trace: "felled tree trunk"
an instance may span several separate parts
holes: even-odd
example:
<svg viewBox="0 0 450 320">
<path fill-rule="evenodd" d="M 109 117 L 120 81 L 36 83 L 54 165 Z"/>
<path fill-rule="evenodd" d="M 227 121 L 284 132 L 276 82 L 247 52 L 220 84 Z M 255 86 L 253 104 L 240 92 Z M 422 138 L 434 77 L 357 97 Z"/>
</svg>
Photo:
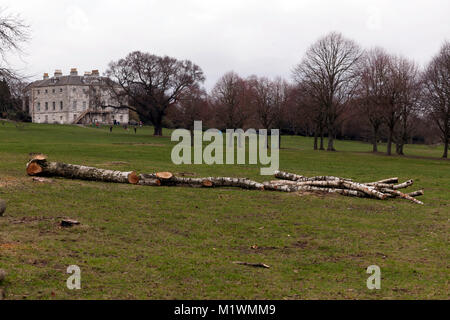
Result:
<svg viewBox="0 0 450 320">
<path fill-rule="evenodd" d="M 303 177 L 305 176 L 294 174 L 295 173 L 290 173 L 282 171 L 277 171 L 274 173 L 275 177 L 282 179 L 294 181 L 300 180 L 306 177 Z"/>
<path fill-rule="evenodd" d="M 307 177 L 300 175 L 295 174 L 282 171 L 276 171 L 275 173 L 275 177 L 286 180 L 301 182 L 302 181 L 332 181 L 337 180 L 352 181 L 352 179 L 342 178 L 337 177 L 333 176 L 321 176 Z"/>
<path fill-rule="evenodd" d="M 128 183 L 134 184 L 138 183 L 139 178 L 134 171 L 125 172 L 98 168 L 79 165 L 69 164 L 58 162 L 49 162 L 45 159 L 39 158 L 32 158 L 27 164 L 27 174 L 31 176 L 55 176 L 75 179 L 99 181 L 107 182 Z"/>
<path fill-rule="evenodd" d="M 264 188 L 263 184 L 246 178 L 218 177 L 195 178 L 174 176 L 171 172 L 159 172 L 152 174 L 141 174 L 139 184 L 155 186 L 159 185 L 166 186 L 179 186 L 202 187 L 237 187 L 247 189 L 263 190 Z"/>
</svg>

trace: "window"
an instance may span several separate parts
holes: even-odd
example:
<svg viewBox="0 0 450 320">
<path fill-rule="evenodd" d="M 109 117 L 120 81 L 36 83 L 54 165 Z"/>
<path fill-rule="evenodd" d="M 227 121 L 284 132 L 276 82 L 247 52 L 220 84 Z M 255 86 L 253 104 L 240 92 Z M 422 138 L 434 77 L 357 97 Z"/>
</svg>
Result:
<svg viewBox="0 0 450 320">
<path fill-rule="evenodd" d="M 40 90 L 37 90 L 37 94 L 39 95 L 40 94 Z"/>
<path fill-rule="evenodd" d="M 49 90 L 45 89 L 45 93 L 48 93 L 48 91 Z"/>
<path fill-rule="evenodd" d="M 56 109 L 56 102 L 54 102 L 52 103 L 53 111 L 57 110 Z"/>
<path fill-rule="evenodd" d="M 45 110 L 48 110 L 48 102 L 45 102 Z"/>
<path fill-rule="evenodd" d="M 63 116 L 60 116 L 60 120 L 62 121 L 63 120 Z"/>
<path fill-rule="evenodd" d="M 63 101 L 60 101 L 60 110 L 63 110 Z"/>
<path fill-rule="evenodd" d="M 76 88 L 75 87 L 72 89 L 74 93 L 75 91 L 76 93 Z"/>
<path fill-rule="evenodd" d="M 87 109 L 86 108 L 86 101 L 83 101 L 83 110 Z"/>
<path fill-rule="evenodd" d="M 55 93 L 55 89 L 52 89 L 52 93 Z"/>
<path fill-rule="evenodd" d="M 73 118 L 75 121 L 76 118 L 76 114 L 73 114 Z"/>
<path fill-rule="evenodd" d="M 45 115 L 45 122 L 48 122 L 48 115 Z"/>
<path fill-rule="evenodd" d="M 63 90 L 61 87 L 59 91 L 60 93 L 64 91 Z"/>
<path fill-rule="evenodd" d="M 73 110 L 76 110 L 77 105 L 77 101 L 75 101 L 77 100 L 73 101 Z"/>
<path fill-rule="evenodd" d="M 120 120 L 122 123 L 123 119 L 123 116 L 121 114 L 120 116 Z"/>
<path fill-rule="evenodd" d="M 40 102 L 38 102 L 37 105 L 37 111 L 40 111 Z"/>
</svg>

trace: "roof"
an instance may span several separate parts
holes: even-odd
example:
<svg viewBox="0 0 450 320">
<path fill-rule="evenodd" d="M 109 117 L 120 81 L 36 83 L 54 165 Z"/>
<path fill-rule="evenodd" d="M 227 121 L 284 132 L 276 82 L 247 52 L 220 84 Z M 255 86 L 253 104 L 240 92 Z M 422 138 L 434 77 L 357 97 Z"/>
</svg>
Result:
<svg viewBox="0 0 450 320">
<path fill-rule="evenodd" d="M 38 80 L 31 83 L 27 87 L 27 89 L 31 87 L 48 87 L 55 86 L 76 85 L 99 85 L 106 84 L 106 81 L 109 81 L 109 78 L 105 77 L 97 76 L 88 76 L 68 75 L 63 76 L 53 77 L 48 79 Z"/>
</svg>

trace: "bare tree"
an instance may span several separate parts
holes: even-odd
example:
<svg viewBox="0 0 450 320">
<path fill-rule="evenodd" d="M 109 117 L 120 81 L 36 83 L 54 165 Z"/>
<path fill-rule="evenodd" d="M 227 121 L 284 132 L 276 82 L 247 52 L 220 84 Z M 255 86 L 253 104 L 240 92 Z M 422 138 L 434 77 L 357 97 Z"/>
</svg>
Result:
<svg viewBox="0 0 450 320">
<path fill-rule="evenodd" d="M 413 133 L 415 127 L 420 118 L 417 117 L 420 105 L 421 89 L 421 85 L 419 69 L 414 62 L 404 59 L 401 64 L 401 66 L 403 77 L 403 98 L 400 107 L 400 113 L 399 126 L 396 141 L 396 153 L 400 155 L 404 155 L 404 145 L 408 143 Z"/>
<path fill-rule="evenodd" d="M 110 63 L 106 75 L 119 84 L 120 90 L 115 86 L 110 86 L 114 96 L 119 100 L 127 97 L 130 105 L 129 109 L 134 110 L 140 117 L 144 121 L 150 121 L 154 127 L 154 135 L 162 135 L 162 125 L 163 119 L 166 115 L 169 107 L 177 103 L 182 96 L 189 90 L 201 84 L 205 79 L 201 68 L 188 60 L 180 60 L 166 56 L 163 57 L 137 51 L 128 54 L 125 58 Z"/>
<path fill-rule="evenodd" d="M 355 93 L 358 82 L 359 72 L 359 62 L 361 61 L 362 51 L 358 45 L 353 41 L 345 38 L 339 33 L 333 32 L 320 39 L 309 48 L 304 59 L 294 70 L 294 78 L 299 82 L 303 83 L 307 91 L 323 111 L 328 134 L 328 151 L 334 151 L 334 139 L 336 132 L 339 118 L 345 109 Z"/>
<path fill-rule="evenodd" d="M 278 100 L 277 91 L 273 82 L 266 77 L 260 77 L 252 76 L 247 80 L 249 85 L 251 101 L 252 106 L 258 119 L 259 125 L 263 129 L 271 129 L 276 120 L 279 115 L 279 108 Z"/>
<path fill-rule="evenodd" d="M 391 56 L 389 66 L 389 73 L 384 85 L 386 89 L 386 100 L 382 108 L 382 115 L 388 131 L 387 146 L 387 155 L 392 155 L 392 145 L 393 144 L 395 137 L 398 143 L 398 134 L 396 134 L 399 130 L 403 131 L 401 141 L 407 136 L 407 123 L 412 110 L 415 105 L 414 99 L 414 95 L 411 90 L 417 90 L 417 85 L 416 81 L 417 75 L 417 66 L 412 62 L 403 57 Z M 397 127 L 400 121 L 402 119 L 402 128 L 398 129 Z M 399 154 L 403 148 L 397 148 Z"/>
<path fill-rule="evenodd" d="M 172 121 L 174 126 L 188 129 L 191 133 L 191 144 L 194 144 L 193 134 L 194 126 L 194 121 L 202 121 L 204 126 L 210 126 L 210 116 L 211 112 L 208 100 L 207 93 L 202 89 L 196 87 L 191 90 L 186 91 L 175 106 L 168 111 L 168 116 Z"/>
<path fill-rule="evenodd" d="M 218 80 L 211 93 L 211 97 L 212 105 L 216 112 L 217 125 L 222 128 L 243 128 L 249 114 L 249 91 L 247 82 L 234 72 L 228 72 Z"/>
<path fill-rule="evenodd" d="M 295 134 L 300 132 L 306 135 L 310 135 L 312 133 L 314 137 L 314 150 L 324 150 L 324 144 L 323 142 L 325 126 L 325 112 L 322 105 L 308 93 L 307 88 L 301 81 L 292 90 L 290 96 L 290 101 L 289 106 L 290 110 L 287 116 L 291 124 L 296 126 Z M 320 137 L 320 147 L 319 149 L 318 140 Z"/>
<path fill-rule="evenodd" d="M 424 90 L 424 99 L 423 104 L 426 112 L 439 130 L 442 142 L 444 143 L 444 149 L 443 158 L 448 158 L 448 154 L 450 135 L 450 42 L 446 41 L 442 46 L 439 52 L 431 61 L 423 74 Z"/>
<path fill-rule="evenodd" d="M 357 102 L 361 116 L 366 118 L 371 128 L 373 152 L 378 152 L 378 147 L 377 143 L 379 138 L 379 131 L 384 121 L 382 111 L 384 106 L 387 102 L 388 93 L 386 84 L 390 73 L 390 68 L 391 58 L 382 48 L 376 48 L 369 51 L 365 54 L 361 71 L 361 79 Z"/>
<path fill-rule="evenodd" d="M 7 54 L 11 52 L 21 52 L 21 44 L 29 39 L 28 31 L 29 27 L 24 22 L 18 15 L 7 14 L 4 10 L 0 8 L 0 77 L 6 80 L 13 79 L 17 80 L 20 78 L 16 71 L 10 67 L 7 61 Z"/>
</svg>

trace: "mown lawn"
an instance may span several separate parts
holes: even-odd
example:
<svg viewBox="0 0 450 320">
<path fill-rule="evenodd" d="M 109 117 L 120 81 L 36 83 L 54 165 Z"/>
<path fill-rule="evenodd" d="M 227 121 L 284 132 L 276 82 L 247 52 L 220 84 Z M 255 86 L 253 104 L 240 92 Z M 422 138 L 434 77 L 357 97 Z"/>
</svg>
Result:
<svg viewBox="0 0 450 320">
<path fill-rule="evenodd" d="M 347 177 L 363 182 L 396 176 L 402 180 L 413 178 L 416 184 L 408 190 L 425 189 L 424 207 L 399 199 L 384 201 L 315 194 L 292 194 L 231 189 L 208 189 L 165 187 L 151 187 L 70 180 L 55 178 L 53 184 L 35 182 L 24 173 L 29 152 L 47 153 L 51 160 L 138 172 L 166 171 L 191 173 L 197 176 L 243 176 L 262 181 L 272 178 L 259 175 L 259 167 L 252 165 L 173 165 L 169 157 L 173 146 L 167 130 L 164 137 L 153 137 L 151 128 L 139 128 L 137 134 L 116 127 L 111 135 L 106 127 L 101 129 L 71 126 L 30 124 L 20 127 L 0 123 L 0 197 L 7 201 L 9 207 L 0 221 L 0 266 L 9 273 L 2 286 L 8 299 L 332 299 L 449 299 L 449 276 L 450 162 L 439 159 L 443 147 L 407 146 L 405 152 L 412 157 L 392 157 L 370 154 L 371 145 L 357 142 L 336 141 L 337 152 L 312 151 L 312 139 L 301 137 L 282 137 L 281 169 L 306 175 L 333 175 Z M 382 273 L 381 290 L 368 291 L 366 268 L 370 265 L 379 265 Z M 68 290 L 66 267 L 73 264 L 81 267 L 81 290 Z M 71 228 L 59 228 L 60 217 L 76 218 L 82 224 Z M 268 263 L 270 270 L 233 264 L 235 260 Z"/>
</svg>

